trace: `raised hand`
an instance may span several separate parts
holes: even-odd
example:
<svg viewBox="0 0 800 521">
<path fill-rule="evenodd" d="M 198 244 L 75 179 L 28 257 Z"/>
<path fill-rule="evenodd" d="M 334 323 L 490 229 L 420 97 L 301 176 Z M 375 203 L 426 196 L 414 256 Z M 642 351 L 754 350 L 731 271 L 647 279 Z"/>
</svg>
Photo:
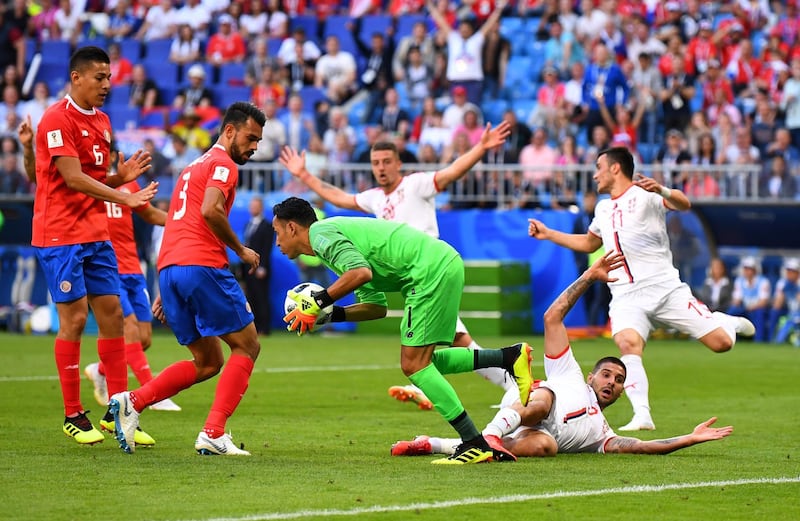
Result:
<svg viewBox="0 0 800 521">
<path fill-rule="evenodd" d="M 127 195 L 125 204 L 132 208 L 137 208 L 152 200 L 156 194 L 158 189 L 158 182 L 153 181 L 146 187 L 136 192 L 128 194 Z"/>
<path fill-rule="evenodd" d="M 123 152 L 119 152 L 119 161 L 116 175 L 120 176 L 121 184 L 137 179 L 143 173 L 151 168 L 152 157 L 149 152 L 139 149 L 131 157 L 125 160 Z"/>
<path fill-rule="evenodd" d="M 285 146 L 281 151 L 279 162 L 295 177 L 300 177 L 302 172 L 305 171 L 305 151 L 299 154 L 291 146 Z"/>
<path fill-rule="evenodd" d="M 480 142 L 487 150 L 498 146 L 504 143 L 510 134 L 511 130 L 509 123 L 503 120 L 497 127 L 492 128 L 491 123 L 487 123 L 481 138 Z"/>
</svg>

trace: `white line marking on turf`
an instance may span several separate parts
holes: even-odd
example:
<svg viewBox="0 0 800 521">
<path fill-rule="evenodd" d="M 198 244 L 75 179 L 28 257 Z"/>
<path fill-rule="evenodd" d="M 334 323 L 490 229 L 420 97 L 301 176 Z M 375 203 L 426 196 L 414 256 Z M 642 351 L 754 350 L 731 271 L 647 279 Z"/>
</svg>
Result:
<svg viewBox="0 0 800 521">
<path fill-rule="evenodd" d="M 295 512 L 255 514 L 241 517 L 214 518 L 194 521 L 262 521 L 331 516 L 354 516 L 372 513 L 402 512 L 431 509 L 442 509 L 467 505 L 492 504 L 548 499 L 582 497 L 617 494 L 644 493 L 714 487 L 737 486 L 759 484 L 775 484 L 800 483 L 800 476 L 794 477 L 768 478 L 759 478 L 691 483 L 680 483 L 657 485 L 645 485 L 578 491 L 560 491 L 548 493 L 525 495 L 514 495 L 484 498 L 467 498 L 456 500 L 427 503 L 416 503 L 407 505 L 377 506 L 343 510 L 308 510 Z"/>
</svg>

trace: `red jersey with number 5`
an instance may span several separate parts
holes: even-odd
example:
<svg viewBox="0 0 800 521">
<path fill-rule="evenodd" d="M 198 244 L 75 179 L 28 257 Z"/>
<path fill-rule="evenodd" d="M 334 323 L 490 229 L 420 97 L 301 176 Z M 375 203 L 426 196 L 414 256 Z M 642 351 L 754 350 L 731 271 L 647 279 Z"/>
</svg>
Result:
<svg viewBox="0 0 800 521">
<path fill-rule="evenodd" d="M 36 133 L 36 173 L 37 181 L 34 205 L 32 245 L 39 247 L 60 246 L 109 240 L 104 202 L 69 188 L 64 178 L 55 167 L 55 160 L 59 157 L 73 157 L 79 159 L 83 174 L 101 182 L 105 181 L 108 170 L 111 139 L 111 125 L 108 116 L 98 109 L 87 110 L 78 106 L 68 95 L 49 107 L 43 114 Z"/>
<path fill-rule="evenodd" d="M 135 241 L 132 215 L 134 210 L 128 206 L 106 201 L 105 206 L 111 242 L 117 259 L 119 273 L 141 275 L 142 271 Z M 131 181 L 118 188 L 119 192 L 134 193 L 141 189 L 136 181 Z M 149 207 L 149 202 L 135 209 L 136 212 Z"/>
<path fill-rule="evenodd" d="M 219 189 L 225 197 L 225 213 L 229 216 L 235 197 L 235 190 L 238 180 L 238 168 L 222 145 L 216 143 L 204 154 L 185 168 L 179 177 L 172 195 L 165 227 L 162 244 L 157 264 L 159 270 L 172 265 L 224 268 L 229 264 L 225 244 L 210 229 L 202 216 L 201 209 L 206 190 L 213 187 Z"/>
</svg>

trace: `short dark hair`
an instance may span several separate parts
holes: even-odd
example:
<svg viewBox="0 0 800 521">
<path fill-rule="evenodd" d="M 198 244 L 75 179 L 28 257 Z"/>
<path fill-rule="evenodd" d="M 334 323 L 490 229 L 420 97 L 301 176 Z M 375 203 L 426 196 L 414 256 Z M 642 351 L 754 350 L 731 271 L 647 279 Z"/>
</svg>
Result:
<svg viewBox="0 0 800 521">
<path fill-rule="evenodd" d="M 93 63 L 99 63 L 110 64 L 110 59 L 105 50 L 95 46 L 86 46 L 77 49 L 72 55 L 69 62 L 69 70 L 81 72 L 88 66 Z"/>
<path fill-rule="evenodd" d="M 633 179 L 634 169 L 634 161 L 631 152 L 625 147 L 612 147 L 600 151 L 597 157 L 606 156 L 609 166 L 614 163 L 619 164 L 622 171 L 625 176 L 630 179 Z"/>
<path fill-rule="evenodd" d="M 599 369 L 605 364 L 610 363 L 618 366 L 622 368 L 627 376 L 627 369 L 624 363 L 620 358 L 612 356 L 608 356 L 601 359 L 597 361 L 590 374 L 596 374 Z"/>
<path fill-rule="evenodd" d="M 222 123 L 222 128 L 229 124 L 237 128 L 246 123 L 248 119 L 252 119 L 262 127 L 266 124 L 266 117 L 262 111 L 253 104 L 248 102 L 240 101 L 232 104 L 227 108 Z"/>
<path fill-rule="evenodd" d="M 370 152 L 381 151 L 393 151 L 394 155 L 399 157 L 399 153 L 397 147 L 394 142 L 386 141 L 379 141 L 372 145 Z"/>
<path fill-rule="evenodd" d="M 290 197 L 273 206 L 273 213 L 274 217 L 285 221 L 292 221 L 296 222 L 302 226 L 308 227 L 318 220 L 316 213 L 310 203 L 303 199 L 295 197 Z"/>
</svg>

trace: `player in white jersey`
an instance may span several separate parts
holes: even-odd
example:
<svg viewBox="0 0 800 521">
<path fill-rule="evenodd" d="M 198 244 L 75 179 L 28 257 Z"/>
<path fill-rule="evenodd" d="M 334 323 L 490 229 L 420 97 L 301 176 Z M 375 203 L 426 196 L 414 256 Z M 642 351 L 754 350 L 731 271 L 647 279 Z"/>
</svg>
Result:
<svg viewBox="0 0 800 521">
<path fill-rule="evenodd" d="M 538 239 L 547 240 L 579 252 L 594 252 L 602 245 L 606 252 L 615 251 L 625 255 L 625 262 L 614 275 L 616 280 L 609 284 L 612 296 L 609 312 L 613 336 L 627 368 L 626 393 L 632 405 L 634 414 L 632 420 L 619 431 L 650 430 L 655 428 L 650 411 L 648 382 L 642 359 L 644 347 L 655 322 L 674 328 L 697 339 L 713 351 L 722 352 L 730 350 L 736 342 L 736 333 L 751 337 L 756 332 L 753 324 L 746 319 L 711 311 L 693 296 L 688 285 L 680 280 L 678 272 L 673 266 L 664 217 L 668 210 L 688 210 L 692 204 L 682 191 L 661 186 L 656 180 L 638 174 L 634 180 L 634 158 L 625 147 L 616 147 L 599 152 L 594 177 L 599 193 L 612 196 L 597 203 L 594 218 L 586 234 L 571 234 L 549 229 L 541 220 L 529 219 L 529 235 Z"/>
<path fill-rule="evenodd" d="M 324 200 L 338 207 L 372 214 L 381 219 L 406 223 L 434 237 L 439 238 L 439 232 L 436 214 L 435 197 L 452 183 L 465 176 L 487 151 L 504 143 L 510 132 L 510 126 L 506 121 L 494 128 L 487 124 L 479 142 L 467 152 L 446 167 L 434 172 L 419 172 L 404 176 L 401 172 L 402 166 L 396 146 L 390 142 L 377 142 L 372 146 L 370 154 L 372 172 L 379 186 L 356 194 L 350 194 L 312 175 L 304 168 L 289 171 Z M 389 394 L 401 401 L 413 401 L 422 409 L 432 409 L 432 404 L 419 389 L 411 385 L 390 387 Z M 488 380 L 508 390 L 515 386 L 513 379 L 506 378 L 505 370 L 490 368 L 476 371 Z M 463 322 L 458 319 L 453 347 L 481 348 L 472 338 Z M 297 152 L 286 146 L 281 155 L 281 162 L 286 168 Z"/>
<path fill-rule="evenodd" d="M 635 438 L 617 436 L 606 421 L 602 411 L 615 402 L 622 393 L 626 374 L 625 366 L 619 358 L 607 357 L 598 361 L 585 380 L 571 350 L 564 319 L 582 294 L 596 281 L 615 281 L 610 272 L 624 265 L 624 257 L 618 253 L 612 252 L 600 258 L 556 299 L 544 315 L 544 366 L 546 379 L 532 390 L 529 402 L 526 406 L 520 405 L 519 396 L 506 395 L 503 407 L 481 433 L 491 446 L 501 445 L 517 457 L 539 457 L 554 456 L 558 453 L 615 453 L 664 454 L 703 442 L 721 439 L 731 434 L 732 427 L 713 428 L 713 417 L 697 426 L 692 433 L 664 440 L 643 441 Z M 456 440 L 419 436 L 415 440 L 398 442 L 392 446 L 392 455 L 417 455 L 437 453 L 450 454 L 461 440 Z"/>
</svg>

